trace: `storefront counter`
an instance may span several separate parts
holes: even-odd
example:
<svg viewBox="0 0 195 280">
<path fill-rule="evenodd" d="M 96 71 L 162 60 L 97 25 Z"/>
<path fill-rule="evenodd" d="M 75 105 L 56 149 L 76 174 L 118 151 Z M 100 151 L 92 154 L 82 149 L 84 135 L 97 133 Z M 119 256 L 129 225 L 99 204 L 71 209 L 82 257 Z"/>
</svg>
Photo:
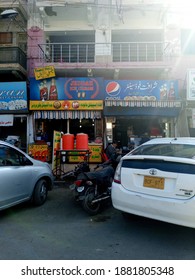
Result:
<svg viewBox="0 0 195 280">
<path fill-rule="evenodd" d="M 51 147 L 50 147 L 45 143 L 33 143 L 28 145 L 28 154 L 32 156 L 35 159 L 45 162 L 49 162 L 51 161 L 52 153 Z"/>
</svg>

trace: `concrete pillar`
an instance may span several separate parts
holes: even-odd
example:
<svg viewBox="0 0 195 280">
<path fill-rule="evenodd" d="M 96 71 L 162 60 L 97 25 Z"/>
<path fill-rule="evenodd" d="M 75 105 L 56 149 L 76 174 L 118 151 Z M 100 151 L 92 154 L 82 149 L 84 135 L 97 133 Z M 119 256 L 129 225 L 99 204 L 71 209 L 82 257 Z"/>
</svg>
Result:
<svg viewBox="0 0 195 280">
<path fill-rule="evenodd" d="M 96 47 L 95 51 L 96 57 L 96 63 L 100 62 L 101 63 L 106 63 L 110 61 L 111 61 L 112 50 L 111 47 L 111 18 L 112 12 L 110 6 L 110 0 L 99 0 L 98 2 L 97 15 L 96 29 L 95 36 Z"/>
</svg>

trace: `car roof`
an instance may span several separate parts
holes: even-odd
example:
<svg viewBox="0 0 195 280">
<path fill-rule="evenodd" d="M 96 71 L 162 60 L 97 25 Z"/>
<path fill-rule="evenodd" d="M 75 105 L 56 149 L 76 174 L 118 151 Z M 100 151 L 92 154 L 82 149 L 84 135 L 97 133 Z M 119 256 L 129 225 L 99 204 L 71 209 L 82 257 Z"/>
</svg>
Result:
<svg viewBox="0 0 195 280">
<path fill-rule="evenodd" d="M 0 140 L 0 144 L 6 145 L 12 147 L 13 147 L 13 144 L 9 144 L 11 143 L 6 141 Z"/>
<path fill-rule="evenodd" d="M 195 145 L 195 137 L 174 137 L 160 138 L 156 137 L 158 138 L 154 138 L 148 141 L 141 145 L 154 144 L 168 144 L 170 143 L 175 144 L 173 143 L 178 144 L 190 144 Z"/>
<path fill-rule="evenodd" d="M 0 145 L 5 145 L 5 146 L 13 148 L 14 146 L 14 149 L 19 150 L 21 151 L 19 152 L 21 152 L 26 155 L 27 155 L 25 152 L 17 148 L 14 144 L 15 143 L 12 143 L 5 141 L 0 140 Z"/>
</svg>

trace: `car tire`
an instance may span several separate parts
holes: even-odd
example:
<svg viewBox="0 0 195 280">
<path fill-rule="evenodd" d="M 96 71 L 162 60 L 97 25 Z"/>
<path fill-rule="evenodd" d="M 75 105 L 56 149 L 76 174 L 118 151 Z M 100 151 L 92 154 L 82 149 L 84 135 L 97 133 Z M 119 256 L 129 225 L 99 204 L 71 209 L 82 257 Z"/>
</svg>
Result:
<svg viewBox="0 0 195 280">
<path fill-rule="evenodd" d="M 45 202 L 47 198 L 48 190 L 47 181 L 44 179 L 42 179 L 38 181 L 35 187 L 33 195 L 33 204 L 37 206 L 39 206 L 45 203 Z"/>
</svg>

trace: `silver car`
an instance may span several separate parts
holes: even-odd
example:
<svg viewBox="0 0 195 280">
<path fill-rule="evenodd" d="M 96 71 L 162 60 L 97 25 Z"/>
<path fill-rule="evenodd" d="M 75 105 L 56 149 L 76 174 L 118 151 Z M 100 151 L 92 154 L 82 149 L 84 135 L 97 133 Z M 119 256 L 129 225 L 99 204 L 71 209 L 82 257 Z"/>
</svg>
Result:
<svg viewBox="0 0 195 280">
<path fill-rule="evenodd" d="M 32 200 L 33 204 L 38 206 L 43 204 L 47 198 L 48 191 L 53 189 L 53 177 L 51 169 L 48 163 L 45 163 L 34 159 L 19 149 L 8 143 L 0 140 L 0 210 L 10 207 L 28 200 Z"/>
</svg>

